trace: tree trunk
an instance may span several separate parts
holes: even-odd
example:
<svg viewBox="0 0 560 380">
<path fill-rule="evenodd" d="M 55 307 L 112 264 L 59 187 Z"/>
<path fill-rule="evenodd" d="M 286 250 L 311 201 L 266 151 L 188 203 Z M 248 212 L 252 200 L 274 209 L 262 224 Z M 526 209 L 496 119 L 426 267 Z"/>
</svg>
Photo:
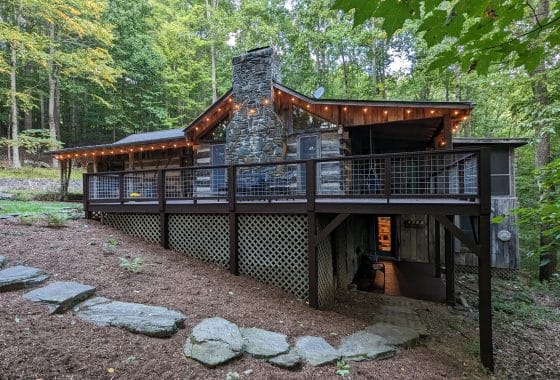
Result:
<svg viewBox="0 0 560 380">
<path fill-rule="evenodd" d="M 50 23 L 49 28 L 49 32 L 50 44 L 49 49 L 48 72 L 48 85 L 49 89 L 48 110 L 48 120 L 50 136 L 51 140 L 57 140 L 58 135 L 57 134 L 56 111 L 56 89 L 57 83 L 55 74 L 54 55 L 54 40 L 55 36 L 54 25 Z M 52 163 L 52 167 L 58 167 L 58 160 L 53 158 Z"/>
<path fill-rule="evenodd" d="M 544 252 L 543 249 L 552 242 L 544 233 L 550 226 L 541 223 L 540 230 L 540 244 L 541 252 L 539 272 L 539 278 L 541 281 L 550 279 L 554 273 L 556 268 L 557 260 L 555 251 L 549 252 Z M 539 109 L 546 107 L 550 104 L 550 98 L 547 83 L 546 69 L 544 59 L 531 76 L 533 77 L 532 90 L 535 103 Z M 535 165 L 537 169 L 541 169 L 550 162 L 550 134 L 546 129 L 546 125 L 539 121 L 535 127 L 535 137 L 536 141 L 535 156 Z M 549 0 L 540 0 L 535 22 L 537 22 L 549 16 Z M 539 195 L 541 202 L 547 195 L 547 190 L 539 181 Z"/>
<path fill-rule="evenodd" d="M 11 133 L 12 140 L 16 142 L 18 138 L 18 119 L 17 96 L 16 98 L 17 90 L 16 79 L 17 61 L 16 42 L 12 42 L 11 47 L 11 64 L 10 81 L 11 85 L 10 89 L 11 109 L 12 128 Z M 21 164 L 18 146 L 13 146 L 12 151 L 12 166 L 15 168 L 21 168 Z"/>
<path fill-rule="evenodd" d="M 375 34 L 374 18 L 371 22 L 372 28 L 372 42 L 371 46 L 372 52 L 372 78 L 371 76 L 373 89 L 372 93 L 374 98 L 378 96 L 379 93 L 378 88 L 378 79 L 377 75 L 378 67 L 376 51 L 377 51 L 377 40 Z"/>
<path fill-rule="evenodd" d="M 40 98 L 40 127 L 41 129 L 45 129 L 45 106 L 44 97 L 43 93 L 41 93 Z"/>
<path fill-rule="evenodd" d="M 345 57 L 345 54 L 344 49 L 341 45 L 340 49 L 340 53 L 342 62 L 343 70 L 343 80 L 344 88 L 345 98 L 349 98 L 349 94 L 348 75 L 348 69 Z"/>
<path fill-rule="evenodd" d="M 211 43 L 210 47 L 211 69 L 211 75 L 212 97 L 212 103 L 216 102 L 218 98 L 217 93 L 216 66 L 215 39 L 216 38 L 213 32 L 210 33 Z M 207 6 L 206 14 L 210 29 L 212 29 L 211 22 L 211 16 L 210 5 L 209 0 L 206 0 L 206 8 Z M 218 2 L 217 0 L 213 0 L 211 6 L 213 9 L 217 8 Z"/>
<path fill-rule="evenodd" d="M 32 109 L 30 109 L 26 111 L 24 117 L 24 128 L 25 130 L 32 129 L 33 127 L 33 116 Z"/>
</svg>

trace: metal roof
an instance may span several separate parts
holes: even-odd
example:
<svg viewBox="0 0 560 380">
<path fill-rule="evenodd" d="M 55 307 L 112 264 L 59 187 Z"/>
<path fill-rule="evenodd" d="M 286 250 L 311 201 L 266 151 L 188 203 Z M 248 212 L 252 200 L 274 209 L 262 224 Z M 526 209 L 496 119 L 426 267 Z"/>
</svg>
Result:
<svg viewBox="0 0 560 380">
<path fill-rule="evenodd" d="M 525 138 L 487 138 L 465 137 L 453 137 L 453 144 L 460 145 L 511 145 L 515 147 L 519 147 L 528 144 L 529 139 Z"/>
<path fill-rule="evenodd" d="M 49 154 L 55 154 L 71 152 L 79 152 L 100 149 L 106 149 L 129 146 L 137 144 L 145 144 L 168 141 L 175 141 L 185 139 L 185 135 L 183 129 L 175 129 L 133 134 L 126 137 L 113 143 L 95 145 L 72 147 L 45 152 Z"/>
<path fill-rule="evenodd" d="M 183 127 L 178 129 L 165 130 L 142 133 L 133 134 L 126 137 L 115 142 L 114 144 L 126 144 L 139 143 L 152 142 L 162 140 L 179 139 L 184 137 Z"/>
</svg>

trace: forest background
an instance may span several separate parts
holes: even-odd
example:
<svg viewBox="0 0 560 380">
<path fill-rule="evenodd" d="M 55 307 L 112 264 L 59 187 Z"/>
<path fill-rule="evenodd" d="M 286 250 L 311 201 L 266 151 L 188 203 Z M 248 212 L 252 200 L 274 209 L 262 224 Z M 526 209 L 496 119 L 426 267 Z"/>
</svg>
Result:
<svg viewBox="0 0 560 380">
<path fill-rule="evenodd" d="M 527 137 L 530 145 L 517 151 L 517 181 L 521 230 L 523 268 L 532 275 L 558 282 L 555 266 L 560 237 L 560 131 L 559 2 L 548 0 L 508 1 L 468 0 L 441 1 L 267 0 L 5 0 L 0 3 L 0 144 L 4 146 L 7 162 L 14 167 L 22 166 L 24 149 L 31 152 L 44 148 L 113 142 L 131 133 L 184 127 L 231 86 L 231 57 L 256 47 L 274 46 L 282 62 L 282 83 L 310 96 L 319 85 L 325 88 L 324 98 L 471 101 L 477 104 L 471 116 L 457 135 L 483 137 Z"/>
</svg>

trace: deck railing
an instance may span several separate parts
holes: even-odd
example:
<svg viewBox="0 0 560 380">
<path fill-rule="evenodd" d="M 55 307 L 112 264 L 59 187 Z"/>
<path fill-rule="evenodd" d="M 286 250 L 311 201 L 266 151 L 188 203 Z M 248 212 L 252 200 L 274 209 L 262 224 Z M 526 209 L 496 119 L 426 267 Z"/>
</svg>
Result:
<svg viewBox="0 0 560 380">
<path fill-rule="evenodd" d="M 236 202 L 299 200 L 327 198 L 386 198 L 387 200 L 401 198 L 451 198 L 475 201 L 479 193 L 479 180 L 480 150 L 449 150 L 362 156 L 354 156 L 274 163 L 187 167 L 183 168 L 85 174 L 85 193 L 89 203 L 174 202 L 196 203 L 201 202 L 227 202 L 234 198 Z"/>
</svg>

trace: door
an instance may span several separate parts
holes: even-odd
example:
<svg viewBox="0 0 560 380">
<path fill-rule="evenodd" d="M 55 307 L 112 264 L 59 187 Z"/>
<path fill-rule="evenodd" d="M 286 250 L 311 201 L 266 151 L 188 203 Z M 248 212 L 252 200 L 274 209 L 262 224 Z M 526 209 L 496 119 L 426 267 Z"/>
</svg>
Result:
<svg viewBox="0 0 560 380">
<path fill-rule="evenodd" d="M 222 168 L 218 168 L 212 169 L 211 176 L 211 187 L 212 193 L 222 193 L 226 191 L 226 167 Z M 225 165 L 225 144 L 217 144 L 211 146 L 211 166 L 221 165 Z"/>
<path fill-rule="evenodd" d="M 395 227 L 394 218 L 391 216 L 375 216 L 374 230 L 375 250 L 379 256 L 387 258 L 397 258 L 397 254 L 395 234 Z"/>
<path fill-rule="evenodd" d="M 318 135 L 299 136 L 298 147 L 299 160 L 306 160 L 315 159 L 319 157 L 319 150 Z M 299 164 L 300 168 L 299 172 L 300 174 L 298 182 L 300 189 L 304 188 L 306 181 L 306 173 L 305 164 Z M 319 177 L 320 168 L 316 168 L 318 177 Z"/>
</svg>

